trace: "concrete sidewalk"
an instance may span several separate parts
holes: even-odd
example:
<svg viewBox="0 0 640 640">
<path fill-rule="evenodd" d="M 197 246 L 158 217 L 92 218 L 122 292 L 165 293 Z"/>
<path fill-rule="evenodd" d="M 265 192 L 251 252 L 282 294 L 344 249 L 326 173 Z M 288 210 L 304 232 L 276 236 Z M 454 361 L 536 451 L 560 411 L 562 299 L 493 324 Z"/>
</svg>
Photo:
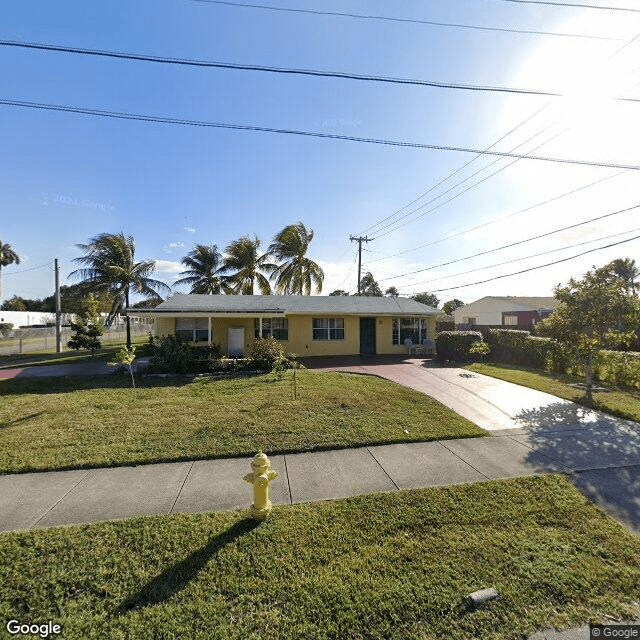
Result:
<svg viewBox="0 0 640 640">
<path fill-rule="evenodd" d="M 524 438 L 504 436 L 436 441 L 270 456 L 272 466 L 281 476 L 272 483 L 271 496 L 275 505 L 342 498 L 366 493 L 474 482 L 549 472 L 567 473 L 579 488 L 632 530 L 640 533 L 640 447 L 634 442 L 634 451 L 628 450 L 626 456 L 604 459 L 597 445 L 590 454 L 583 450 L 575 463 L 575 440 L 569 440 L 563 448 L 541 451 Z M 141 515 L 199 512 L 250 507 L 252 488 L 241 479 L 250 471 L 250 457 L 84 470 L 0 475 L 0 530 L 6 531 L 118 519 Z M 582 433 L 584 442 L 594 439 L 594 434 Z M 545 434 L 552 438 L 563 434 Z"/>
</svg>

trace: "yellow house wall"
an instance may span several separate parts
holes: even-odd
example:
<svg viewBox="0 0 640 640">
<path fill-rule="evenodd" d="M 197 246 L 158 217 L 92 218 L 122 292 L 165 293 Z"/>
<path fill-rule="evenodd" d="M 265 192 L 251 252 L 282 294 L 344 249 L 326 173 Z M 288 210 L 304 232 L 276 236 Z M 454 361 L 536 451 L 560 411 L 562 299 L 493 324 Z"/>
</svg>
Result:
<svg viewBox="0 0 640 640">
<path fill-rule="evenodd" d="M 331 355 L 350 355 L 359 353 L 359 318 L 350 316 L 322 315 L 318 314 L 313 316 L 288 316 L 289 324 L 289 340 L 285 343 L 287 350 L 301 357 Z M 313 319 L 324 317 L 344 317 L 344 332 L 345 338 L 341 340 L 313 340 L 313 333 L 312 329 Z"/>
<path fill-rule="evenodd" d="M 313 340 L 312 323 L 313 318 L 322 317 L 336 317 L 332 315 L 314 315 L 312 316 L 288 316 L 289 340 L 281 341 L 287 351 L 296 354 L 301 357 L 331 355 L 355 355 L 360 353 L 360 325 L 358 316 L 343 316 L 345 323 L 345 340 Z M 245 354 L 250 355 L 250 347 L 255 335 L 254 318 L 239 318 L 213 317 L 212 322 L 212 342 L 220 344 L 224 354 L 228 353 L 228 328 L 233 327 L 243 327 L 245 331 Z M 404 354 L 408 348 L 404 345 L 392 345 L 392 317 L 376 317 L 376 353 L 381 355 L 388 354 Z M 161 336 L 173 334 L 175 330 L 175 317 L 155 317 L 155 336 Z M 436 338 L 436 322 L 435 317 L 422 318 L 427 324 L 427 337 Z"/>
<path fill-rule="evenodd" d="M 154 335 L 158 337 L 162 337 L 168 335 L 173 335 L 175 332 L 175 317 L 168 317 L 160 316 L 155 318 L 154 327 Z"/>
<path fill-rule="evenodd" d="M 221 318 L 217 317 L 212 319 L 212 342 L 216 343 L 220 345 L 224 354 L 228 354 L 228 329 L 232 327 L 241 327 L 245 330 L 244 335 L 245 355 L 249 355 L 250 351 L 250 346 L 255 337 L 254 326 L 254 318 Z"/>
</svg>

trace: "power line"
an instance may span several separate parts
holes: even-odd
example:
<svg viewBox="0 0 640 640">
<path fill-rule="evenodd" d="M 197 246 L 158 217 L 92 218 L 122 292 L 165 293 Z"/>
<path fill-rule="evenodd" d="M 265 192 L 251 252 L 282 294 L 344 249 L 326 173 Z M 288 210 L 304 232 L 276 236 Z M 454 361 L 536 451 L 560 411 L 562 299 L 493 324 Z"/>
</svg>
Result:
<svg viewBox="0 0 640 640">
<path fill-rule="evenodd" d="M 344 72 L 244 64 L 149 55 L 107 50 L 102 50 L 9 40 L 0 40 L 0 46 L 23 48 L 128 60 L 187 66 L 232 70 L 264 72 L 279 74 L 343 79 L 370 82 L 432 87 L 436 88 L 482 92 L 492 92 L 539 96 L 561 97 L 565 94 L 545 90 L 485 85 L 476 85 L 386 76 L 381 76 Z M 613 97 L 613 101 L 632 102 L 640 102 L 640 99 L 624 97 Z"/>
<path fill-rule="evenodd" d="M 51 264 L 52 263 L 48 262 L 41 265 L 17 271 L 13 271 L 8 273 L 3 273 L 3 278 L 10 276 L 16 275 L 39 269 L 51 265 Z"/>
<path fill-rule="evenodd" d="M 444 289 L 434 290 L 433 293 L 445 291 L 449 291 L 485 283 L 495 280 L 522 274 L 535 270 L 561 263 L 580 257 L 584 255 L 632 241 L 640 238 L 640 235 L 614 243 L 588 250 L 570 257 L 562 259 L 549 263 L 526 269 L 520 271 L 491 278 L 476 282 Z"/>
<path fill-rule="evenodd" d="M 522 257 L 516 258 L 491 265 L 444 276 L 420 282 L 409 283 L 410 286 L 421 286 L 430 283 L 448 279 L 462 275 L 467 275 L 471 273 L 482 271 L 529 259 L 563 251 L 585 245 L 623 235 L 640 231 L 640 228 L 635 228 L 626 231 L 608 235 L 599 238 L 578 243 Z"/>
<path fill-rule="evenodd" d="M 402 141 L 374 138 L 370 138 L 317 132 L 250 125 L 193 120 L 83 108 L 70 106 L 4 99 L 0 99 L 0 104 L 34 109 L 64 112 L 118 119 L 211 128 L 284 134 L 382 145 L 408 148 L 463 152 L 477 154 L 482 152 L 473 148 Z M 635 170 L 640 170 L 640 165 L 634 165 L 542 156 L 527 155 L 495 151 L 484 151 L 483 154 L 504 157 L 510 157 L 564 164 Z"/>
<path fill-rule="evenodd" d="M 380 76 L 343 72 L 243 64 L 148 55 L 114 51 L 62 46 L 49 44 L 7 40 L 0 40 L 0 46 L 14 47 L 120 59 L 178 65 L 232 70 L 266 72 L 280 74 L 335 78 L 361 81 L 430 87 L 485 92 L 492 92 L 559 97 L 563 94 L 543 90 L 508 87 L 486 86 L 395 77 L 391 76 Z M 615 99 L 628 101 L 633 99 L 623 98 Z"/>
<path fill-rule="evenodd" d="M 537 115 L 551 104 L 552 100 L 538 109 L 517 125 L 474 157 L 431 187 L 409 203 L 383 219 L 363 231 L 365 233 L 370 231 L 405 210 L 432 191 L 471 164 L 504 139 L 510 135 Z"/>
<path fill-rule="evenodd" d="M 258 4 L 252 4 L 219 0 L 192 0 L 190 1 L 223 6 L 227 6 L 239 8 L 258 9 L 267 11 L 336 17 L 383 21 L 395 23 L 403 23 L 474 30 L 513 33 L 531 35 L 558 36 L 562 37 L 581 38 L 604 40 L 620 40 L 613 37 L 575 33 L 553 32 L 538 30 L 519 29 L 502 27 L 473 25 L 467 24 L 434 21 L 414 18 L 404 18 L 388 16 L 375 15 L 293 8 Z"/>
<path fill-rule="evenodd" d="M 445 266 L 498 251 L 507 248 L 519 245 L 564 231 L 582 226 L 589 223 L 604 219 L 639 208 L 640 204 L 636 205 L 587 220 L 542 234 L 511 243 L 495 248 L 443 263 L 425 268 L 385 278 L 378 280 L 381 282 L 386 280 L 395 279 Z"/>
<path fill-rule="evenodd" d="M 640 9 L 612 6 L 604 6 L 588 4 L 569 3 L 547 0 L 502 0 L 500 1 L 523 4 L 532 4 L 574 8 L 581 8 L 599 10 L 630 12 L 635 12 L 640 13 Z"/>
<path fill-rule="evenodd" d="M 421 214 L 405 222 L 387 230 L 382 233 L 377 233 L 377 238 L 384 236 L 408 225 L 436 210 L 455 199 L 513 165 L 523 158 L 517 158 L 512 161 L 464 189 L 441 203 Z M 397 223 L 423 208 L 457 187 L 502 159 L 498 158 L 456 184 L 428 202 L 399 218 L 393 224 Z M 533 152 L 539 149 L 568 130 L 564 129 L 550 137 L 542 143 L 532 149 Z M 516 149 L 542 133 L 551 127 L 547 127 L 522 143 L 513 148 Z"/>
<path fill-rule="evenodd" d="M 595 185 L 627 173 L 626 171 L 621 171 L 581 186 L 525 208 L 505 215 L 494 218 L 486 222 L 467 229 L 430 242 L 395 254 L 385 255 L 385 257 L 369 261 L 370 263 L 385 260 L 402 255 L 458 237 L 479 229 L 539 207 L 589 188 Z"/>
<path fill-rule="evenodd" d="M 367 232 L 373 229 L 382 225 L 385 221 L 389 220 L 406 209 L 432 191 L 452 177 L 460 171 L 465 168 L 476 160 L 487 151 L 492 148 L 501 141 L 510 135 L 533 118 L 536 116 L 554 102 L 558 98 L 554 98 L 530 115 L 522 121 L 512 129 L 500 138 L 487 147 L 484 151 L 480 153 L 463 165 L 438 182 L 426 191 L 409 203 L 392 214 L 384 218 L 377 223 L 367 228 L 363 233 Z M 623 50 L 628 46 L 634 42 L 640 35 L 640 33 L 626 42 L 607 58 L 607 62 L 608 61 L 615 57 Z M 438 199 L 448 191 L 446 191 L 435 198 L 429 202 L 422 205 L 413 210 L 410 214 L 416 212 L 430 203 Z M 438 208 L 438 207 L 443 205 L 439 205 L 431 209 L 430 212 Z M 449 200 L 441 204 L 445 204 L 455 198 L 450 198 Z M 391 224 L 395 224 L 398 220 L 396 221 L 385 226 L 391 226 Z M 478 182 L 473 186 L 480 184 L 484 180 Z M 470 189 L 467 189 L 460 193 L 464 193 Z M 406 215 L 399 219 L 403 219 L 406 218 Z M 423 216 L 419 216 L 413 219 L 417 219 Z M 489 163 L 488 167 L 489 166 L 495 163 Z M 533 150 L 535 150 L 541 147 L 537 147 Z M 499 172 L 494 172 L 493 176 L 494 175 Z M 518 147 L 515 147 L 513 150 Z M 504 167 L 505 169 L 508 167 Z M 477 173 L 472 175 L 476 175 Z M 451 189 L 447 190 L 450 191 Z"/>
</svg>

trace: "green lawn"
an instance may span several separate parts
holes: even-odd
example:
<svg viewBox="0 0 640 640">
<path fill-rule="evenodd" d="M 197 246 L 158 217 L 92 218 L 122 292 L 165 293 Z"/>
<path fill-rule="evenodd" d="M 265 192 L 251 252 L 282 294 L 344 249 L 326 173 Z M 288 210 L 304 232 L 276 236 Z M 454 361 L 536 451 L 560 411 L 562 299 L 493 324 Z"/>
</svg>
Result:
<svg viewBox="0 0 640 640">
<path fill-rule="evenodd" d="M 585 379 L 564 375 L 554 375 L 537 370 L 524 369 L 507 365 L 489 364 L 473 364 L 465 366 L 465 369 L 538 390 L 572 401 L 587 405 L 583 390 L 568 385 L 571 383 L 583 383 Z M 594 401 L 592 407 L 617 416 L 633 420 L 640 421 L 640 395 L 636 392 L 611 389 L 610 391 L 593 393 Z M 600 386 L 609 386 L 596 383 Z"/>
<path fill-rule="evenodd" d="M 396 384 L 369 376 L 301 370 L 296 372 L 299 399 L 293 400 L 291 370 L 281 378 L 274 374 L 224 380 L 204 379 L 199 380 L 140 378 L 135 397 L 128 376 L 0 380 L 0 393 L 4 396 L 0 405 L 0 473 L 247 455 L 253 455 L 259 447 L 271 454 L 318 449 L 487 435 L 484 431 L 431 398 Z"/>
<path fill-rule="evenodd" d="M 116 352 L 119 351 L 126 342 L 126 340 L 121 340 L 115 344 L 104 347 L 96 352 L 94 359 L 88 351 L 65 350 L 61 353 L 56 353 L 54 349 L 40 352 L 36 354 L 22 355 L 0 355 L 0 369 L 35 366 L 53 364 L 60 364 L 84 362 L 89 362 L 96 359 L 105 361 L 112 360 Z M 131 338 L 133 346 L 139 346 L 148 343 L 148 337 L 141 336 Z"/>
<path fill-rule="evenodd" d="M 281 640 L 355 639 L 372 638 L 391 640 L 448 638 L 452 640 L 521 638 L 539 628 L 624 619 L 640 614 L 640 540 L 593 506 L 562 475 L 524 478 L 357 497 L 338 501 L 275 507 L 269 519 L 258 526 L 246 518 L 246 511 L 148 517 L 99 524 L 0 534 L 0 620 L 53 621 L 63 624 L 65 639 L 109 638 L 154 639 L 184 638 L 221 640 L 277 638 Z M 463 610 L 462 601 L 469 592 L 493 585 L 502 596 L 477 610 Z"/>
</svg>

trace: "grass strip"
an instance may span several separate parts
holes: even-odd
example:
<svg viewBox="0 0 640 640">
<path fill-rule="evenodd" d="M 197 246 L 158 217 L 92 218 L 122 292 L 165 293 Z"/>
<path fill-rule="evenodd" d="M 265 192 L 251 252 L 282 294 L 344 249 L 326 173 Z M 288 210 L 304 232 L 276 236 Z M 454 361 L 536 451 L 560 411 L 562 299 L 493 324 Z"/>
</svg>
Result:
<svg viewBox="0 0 640 640">
<path fill-rule="evenodd" d="M 476 364 L 464 366 L 465 369 L 531 388 L 551 394 L 615 416 L 640 422 L 640 398 L 638 393 L 613 388 L 608 391 L 594 391 L 593 396 L 594 400 L 591 404 L 586 400 L 584 390 L 569 386 L 573 383 L 583 383 L 585 379 L 566 375 L 555 375 L 537 370 L 526 369 L 502 364 Z"/>
<path fill-rule="evenodd" d="M 126 376 L 98 376 L 79 378 L 33 378 L 0 380 L 0 394 L 4 395 L 0 408 L 0 473 L 77 468 L 253 455 L 259 447 L 272 454 L 393 443 L 484 436 L 486 432 L 428 396 L 402 386 L 370 376 L 302 370 L 297 372 L 297 400 L 292 397 L 292 372 L 231 379 L 177 379 L 140 378 L 135 396 Z"/>
<path fill-rule="evenodd" d="M 239 511 L 137 518 L 117 522 L 0 534 L 0 620 L 53 621 L 62 624 L 64 639 L 109 638 L 201 638 L 225 640 L 275 637 L 284 640 L 341 638 L 495 640 L 522 638 L 536 629 L 633 618 L 640 609 L 640 540 L 592 505 L 563 476 L 539 476 L 524 478 L 366 496 L 330 502 L 275 507 L 269 519 L 258 526 Z M 461 607 L 465 594 L 493 585 L 502 597 L 474 611 Z"/>
<path fill-rule="evenodd" d="M 87 351 L 65 351 L 62 353 L 56 353 L 54 349 L 39 352 L 39 353 L 27 355 L 0 355 L 0 369 L 21 368 L 35 366 L 59 364 L 71 364 L 83 362 L 94 362 L 97 360 L 107 361 L 112 360 L 116 352 L 120 350 L 124 345 L 126 341 L 124 339 L 115 344 L 103 347 L 96 351 L 95 358 Z M 135 346 L 140 346 L 148 343 L 148 338 L 144 337 L 134 337 L 131 344 Z M 0 346 L 5 345 L 1 341 Z"/>
</svg>

